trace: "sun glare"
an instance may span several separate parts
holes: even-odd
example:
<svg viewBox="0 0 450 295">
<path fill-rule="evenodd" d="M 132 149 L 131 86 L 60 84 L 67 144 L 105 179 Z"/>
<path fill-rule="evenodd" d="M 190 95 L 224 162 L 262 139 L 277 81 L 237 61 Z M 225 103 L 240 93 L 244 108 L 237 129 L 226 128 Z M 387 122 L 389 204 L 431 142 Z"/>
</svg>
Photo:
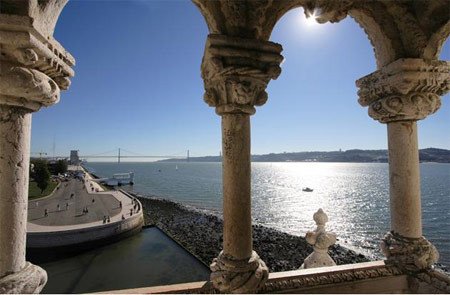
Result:
<svg viewBox="0 0 450 295">
<path fill-rule="evenodd" d="M 313 27 L 318 25 L 318 23 L 316 21 L 316 14 L 314 13 L 312 14 L 307 17 L 303 17 L 303 21 L 307 28 L 308 27 Z"/>
</svg>

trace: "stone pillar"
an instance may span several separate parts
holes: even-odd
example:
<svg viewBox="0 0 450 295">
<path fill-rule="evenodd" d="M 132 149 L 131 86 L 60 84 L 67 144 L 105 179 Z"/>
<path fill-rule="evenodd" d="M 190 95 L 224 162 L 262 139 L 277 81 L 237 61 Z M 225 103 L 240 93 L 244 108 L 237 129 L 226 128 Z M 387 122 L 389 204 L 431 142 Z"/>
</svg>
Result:
<svg viewBox="0 0 450 295">
<path fill-rule="evenodd" d="M 223 240 L 224 253 L 227 253 L 239 260 L 249 258 L 252 254 L 252 236 L 251 213 L 251 183 L 250 138 L 250 117 L 246 114 L 224 114 L 222 117 L 222 138 L 223 160 L 223 210 L 225 218 Z"/>
<path fill-rule="evenodd" d="M 268 277 L 268 268 L 253 249 L 252 242 L 251 207 L 251 169 L 250 146 L 250 116 L 255 113 L 255 106 L 263 105 L 267 99 L 266 86 L 271 79 L 276 79 L 281 71 L 279 66 L 283 58 L 280 54 L 282 49 L 280 45 L 270 42 L 238 38 L 212 34 L 208 36 L 205 52 L 202 64 L 202 75 L 205 85 L 204 101 L 216 108 L 216 113 L 222 117 L 223 180 L 223 196 L 224 226 L 223 249 L 218 257 L 214 259 L 211 265 L 211 280 L 215 288 L 222 292 L 233 293 L 254 293 L 264 284 Z"/>
<path fill-rule="evenodd" d="M 387 123 L 389 160 L 390 197 L 391 219 L 391 229 L 402 236 L 410 238 L 420 238 L 422 234 L 420 191 L 419 157 L 418 148 L 417 125 L 416 121 L 400 121 Z"/>
<path fill-rule="evenodd" d="M 417 128 L 416 120 L 420 120 L 437 111 L 440 106 L 440 95 L 444 94 L 449 90 L 450 80 L 449 74 L 450 63 L 446 62 L 417 59 L 400 59 L 357 81 L 359 101 L 362 106 L 369 106 L 369 116 L 382 123 L 387 123 L 388 135 L 389 168 L 391 224 L 391 230 L 384 238 L 381 247 L 388 260 L 407 271 L 413 272 L 429 268 L 438 258 L 438 253 L 435 247 L 422 236 L 419 162 Z"/>
<path fill-rule="evenodd" d="M 16 15 L 0 15 L 0 47 L 1 51 L 0 62 L 0 293 L 37 293 L 41 291 L 47 280 L 46 272 L 39 267 L 25 261 L 27 214 L 30 148 L 31 113 L 37 111 L 43 106 L 49 106 L 59 101 L 60 89 L 67 89 L 70 83 L 69 78 L 74 75 L 71 67 L 74 63 L 73 58 L 50 36 L 44 36 L 31 26 L 33 20 L 30 16 Z M 26 6 L 30 3 L 25 1 L 17 4 Z M 48 1 L 47 4 L 51 4 L 55 1 Z"/>
</svg>

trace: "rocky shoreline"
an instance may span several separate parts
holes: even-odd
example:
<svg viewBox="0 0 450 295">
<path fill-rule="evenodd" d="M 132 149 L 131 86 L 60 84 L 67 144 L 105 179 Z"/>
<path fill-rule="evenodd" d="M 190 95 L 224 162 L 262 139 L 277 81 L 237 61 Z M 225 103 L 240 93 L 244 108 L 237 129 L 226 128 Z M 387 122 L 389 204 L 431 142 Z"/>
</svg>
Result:
<svg viewBox="0 0 450 295">
<path fill-rule="evenodd" d="M 213 258 L 217 257 L 222 247 L 222 236 L 223 220 L 218 216 L 200 211 L 169 200 L 163 199 L 153 196 L 144 197 L 139 195 L 133 194 L 141 201 L 144 211 L 145 225 L 157 226 L 205 264 L 209 266 Z M 286 271 L 298 269 L 306 258 L 313 250 L 303 237 L 295 236 L 273 229 L 259 225 L 253 225 L 254 249 L 266 263 L 272 272 Z M 329 249 L 330 255 L 338 265 L 370 261 L 363 255 L 336 244 Z"/>
</svg>

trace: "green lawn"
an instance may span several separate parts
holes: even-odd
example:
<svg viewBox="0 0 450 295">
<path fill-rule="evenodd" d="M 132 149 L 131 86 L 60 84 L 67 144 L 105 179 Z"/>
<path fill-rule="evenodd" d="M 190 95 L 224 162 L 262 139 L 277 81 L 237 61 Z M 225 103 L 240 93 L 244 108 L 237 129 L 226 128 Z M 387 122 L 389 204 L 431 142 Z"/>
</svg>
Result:
<svg viewBox="0 0 450 295">
<path fill-rule="evenodd" d="M 37 183 L 33 181 L 30 181 L 29 186 L 29 200 L 35 199 L 47 196 L 48 195 L 54 190 L 58 183 L 56 182 L 49 182 L 49 184 L 42 194 L 41 195 L 41 190 L 37 187 Z"/>
</svg>

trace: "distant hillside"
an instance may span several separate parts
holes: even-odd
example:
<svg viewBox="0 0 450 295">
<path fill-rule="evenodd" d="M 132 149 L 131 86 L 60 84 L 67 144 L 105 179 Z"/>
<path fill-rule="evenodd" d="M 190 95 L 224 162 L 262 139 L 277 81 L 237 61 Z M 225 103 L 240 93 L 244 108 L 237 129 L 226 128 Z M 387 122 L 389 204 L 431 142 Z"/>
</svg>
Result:
<svg viewBox="0 0 450 295">
<path fill-rule="evenodd" d="M 387 150 L 367 150 L 351 149 L 353 150 L 342 151 L 320 152 L 303 152 L 281 153 L 273 153 L 261 155 L 252 155 L 252 161 L 255 162 L 357 162 L 361 163 L 368 162 L 388 162 L 388 155 Z M 421 162 L 429 162 L 450 163 L 450 150 L 433 148 L 428 148 L 419 150 L 419 158 Z M 217 156 L 206 156 L 204 157 L 191 157 L 190 162 L 221 162 L 221 157 Z M 161 161 L 165 162 L 179 162 L 179 159 L 168 159 Z"/>
</svg>

